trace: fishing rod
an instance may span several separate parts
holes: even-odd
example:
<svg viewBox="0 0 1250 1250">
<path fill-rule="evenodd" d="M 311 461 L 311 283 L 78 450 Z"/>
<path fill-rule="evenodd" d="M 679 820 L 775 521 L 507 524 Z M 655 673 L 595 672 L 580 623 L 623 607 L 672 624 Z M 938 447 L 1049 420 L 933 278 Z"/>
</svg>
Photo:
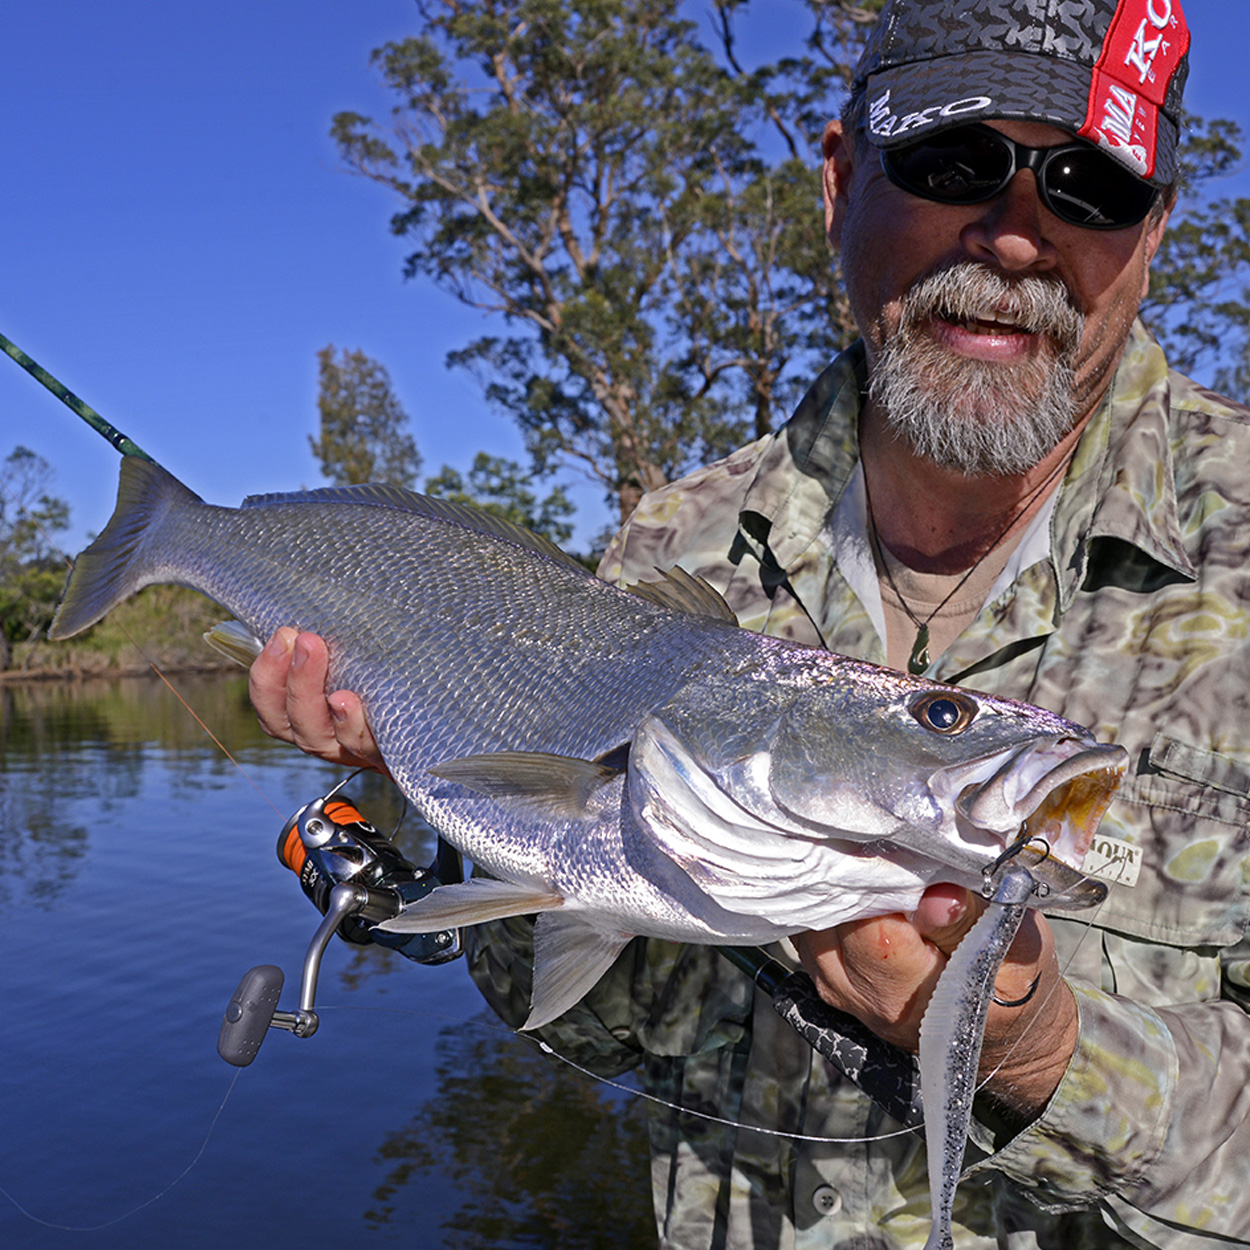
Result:
<svg viewBox="0 0 1250 1250">
<path fill-rule="evenodd" d="M 314 1000 L 322 955 L 335 931 L 349 941 L 375 941 L 386 935 L 372 927 L 409 891 L 425 892 L 458 878 L 452 849 L 439 836 L 436 860 L 428 869 L 416 869 L 395 852 L 398 864 L 388 857 L 383 838 L 351 807 L 337 822 L 326 817 L 333 791 L 298 811 L 284 826 L 279 838 L 279 860 L 298 874 L 305 892 L 324 916 L 306 952 L 298 1011 L 287 1012 L 276 1009 L 284 975 L 275 965 L 259 965 L 245 974 L 227 1008 L 218 1045 L 220 1055 L 235 1066 L 250 1065 L 270 1027 L 308 1038 L 317 1028 Z M 791 970 L 756 947 L 719 947 L 720 952 L 766 994 L 781 1017 L 820 1054 L 827 1057 L 899 1122 L 912 1127 L 924 1122 L 916 1065 L 911 1056 L 877 1037 L 857 1019 L 822 1002 L 809 975 Z M 1 333 L 0 348 L 123 454 L 154 459 Z M 455 958 L 462 950 L 458 930 L 423 936 L 401 952 L 418 962 L 436 963 Z M 371 865 L 372 872 L 361 874 L 361 863 Z"/>
<path fill-rule="evenodd" d="M 0 348 L 27 372 L 106 439 L 120 454 L 134 456 L 154 462 L 153 458 L 30 357 L 5 336 L 0 333 Z"/>
<path fill-rule="evenodd" d="M 227 1006 L 218 1043 L 219 1054 L 236 1067 L 250 1064 L 267 1029 L 276 1026 L 303 1038 L 315 1033 L 318 1022 L 313 1008 L 322 955 L 335 932 L 351 943 L 380 942 L 418 962 L 432 964 L 454 959 L 462 953 L 459 929 L 404 936 L 374 931 L 374 924 L 397 913 L 403 905 L 441 885 L 463 879 L 459 855 L 439 836 L 435 859 L 428 869 L 410 865 L 390 840 L 373 828 L 348 801 L 331 802 L 336 794 L 355 774 L 300 810 L 285 823 L 278 840 L 278 861 L 296 872 L 303 890 L 325 918 L 316 931 L 305 955 L 298 1010 L 290 1012 L 276 1010 L 284 974 L 273 964 L 249 969 Z M 1 333 L 0 348 L 122 454 L 157 463 L 154 458 Z"/>
</svg>

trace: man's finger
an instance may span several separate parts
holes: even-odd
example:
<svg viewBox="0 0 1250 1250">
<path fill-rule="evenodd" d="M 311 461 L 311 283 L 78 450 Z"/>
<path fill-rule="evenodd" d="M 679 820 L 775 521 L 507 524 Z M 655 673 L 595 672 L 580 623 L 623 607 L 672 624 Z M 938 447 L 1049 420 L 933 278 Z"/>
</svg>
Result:
<svg viewBox="0 0 1250 1250">
<path fill-rule="evenodd" d="M 328 702 L 337 739 L 341 746 L 355 758 L 382 772 L 387 770 L 368 725 L 360 698 L 352 691 L 336 691 L 329 696 Z"/>
<path fill-rule="evenodd" d="M 287 678 L 297 631 L 287 626 L 276 631 L 249 670 L 249 697 L 264 733 L 286 741 L 294 741 L 287 713 L 286 692 Z"/>
<path fill-rule="evenodd" d="M 328 648 L 318 635 L 304 633 L 295 638 L 286 682 L 286 715 L 292 729 L 293 741 L 305 751 L 332 760 L 340 750 L 325 689 L 329 663 Z"/>
</svg>

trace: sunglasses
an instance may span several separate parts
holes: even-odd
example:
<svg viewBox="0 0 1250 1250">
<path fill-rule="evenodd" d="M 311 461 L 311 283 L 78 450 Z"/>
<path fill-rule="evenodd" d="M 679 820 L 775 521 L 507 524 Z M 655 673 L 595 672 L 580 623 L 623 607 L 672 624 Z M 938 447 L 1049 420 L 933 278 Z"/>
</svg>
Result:
<svg viewBox="0 0 1250 1250">
<path fill-rule="evenodd" d="M 999 132 L 978 124 L 944 131 L 904 147 L 880 150 L 885 175 L 899 188 L 925 199 L 945 204 L 970 205 L 989 201 L 1005 190 L 1016 172 L 1027 168 L 1034 173 L 1043 205 L 1059 219 L 1088 229 L 1111 230 L 1134 226 L 1143 220 L 1157 197 L 1157 189 L 1091 144 L 1079 141 L 1048 148 L 1032 148 L 1019 144 Z"/>
</svg>

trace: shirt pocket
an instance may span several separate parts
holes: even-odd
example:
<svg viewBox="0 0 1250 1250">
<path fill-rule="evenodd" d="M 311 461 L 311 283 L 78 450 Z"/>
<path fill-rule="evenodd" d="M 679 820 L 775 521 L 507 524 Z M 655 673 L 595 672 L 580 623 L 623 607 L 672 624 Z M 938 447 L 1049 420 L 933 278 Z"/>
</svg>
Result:
<svg viewBox="0 0 1250 1250">
<path fill-rule="evenodd" d="M 1248 853 L 1250 849 L 1250 765 L 1158 732 L 1147 750 L 1136 755 L 1138 767 L 1126 777 L 1099 832 L 1123 839 L 1141 851 L 1142 868 L 1135 886 L 1114 886 L 1093 922 L 1101 927 L 1179 947 L 1223 947 L 1238 941 L 1246 928 Z"/>
</svg>

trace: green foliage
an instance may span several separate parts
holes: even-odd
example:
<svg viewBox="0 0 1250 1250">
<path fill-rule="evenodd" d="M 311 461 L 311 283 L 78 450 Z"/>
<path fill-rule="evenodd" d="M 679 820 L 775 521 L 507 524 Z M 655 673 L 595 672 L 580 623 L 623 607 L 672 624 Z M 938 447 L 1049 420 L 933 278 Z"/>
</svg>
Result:
<svg viewBox="0 0 1250 1250">
<path fill-rule="evenodd" d="M 824 238 L 819 205 L 817 98 L 851 52 L 841 44 L 830 60 L 830 31 L 862 29 L 858 5 L 813 4 L 820 20 L 807 55 L 764 70 L 745 72 L 734 56 L 732 19 L 740 3 L 721 2 L 721 58 L 702 45 L 676 0 L 425 0 L 419 35 L 380 48 L 373 56 L 397 101 L 389 127 L 348 112 L 337 117 L 332 132 L 349 167 L 391 189 L 403 201 L 392 228 L 412 244 L 406 273 L 428 277 L 474 307 L 502 314 L 508 334 L 483 336 L 451 357 L 481 374 L 488 396 L 517 420 L 538 473 L 569 463 L 583 468 L 627 514 L 639 494 L 767 429 L 790 404 L 798 381 L 851 335 Z"/>
<path fill-rule="evenodd" d="M 572 536 L 573 528 L 568 522 L 575 509 L 562 487 L 556 486 L 541 502 L 530 488 L 531 477 L 514 461 L 478 452 L 466 478 L 452 466 L 444 466 L 440 473 L 426 480 L 424 489 L 427 494 L 490 512 L 547 538 L 558 545 L 566 543 Z"/>
<path fill-rule="evenodd" d="M 162 672 L 235 668 L 207 644 L 202 635 L 225 617 L 221 607 L 194 590 L 172 585 L 149 586 L 113 608 L 103 620 L 70 640 L 54 642 L 38 639 L 13 645 L 12 667 L 33 675 L 52 672 L 84 675 L 103 673 L 145 673 L 154 667 Z M 65 579 L 62 570 L 54 600 L 58 598 Z"/>
<path fill-rule="evenodd" d="M 321 463 L 323 475 L 338 486 L 373 481 L 412 488 L 422 461 L 413 438 L 406 430 L 409 419 L 392 390 L 389 375 L 383 366 L 360 350 L 344 350 L 337 361 L 332 344 L 318 352 L 320 437 L 309 440 L 312 451 Z"/>
<path fill-rule="evenodd" d="M 69 504 L 48 492 L 54 471 L 44 458 L 19 444 L 0 465 L 0 668 L 7 667 L 11 644 L 32 638 L 43 630 L 50 621 L 65 582 L 66 565 L 58 555 L 53 536 L 69 527 Z"/>
<path fill-rule="evenodd" d="M 1243 162 L 1243 132 L 1230 120 L 1207 121 L 1189 116 L 1182 148 L 1183 178 L 1179 200 L 1151 272 L 1150 289 L 1141 311 L 1164 345 L 1172 365 L 1186 373 L 1212 366 L 1215 387 L 1244 402 L 1250 401 L 1250 199 L 1211 198 L 1211 187 L 1218 179 L 1238 170 Z"/>
<path fill-rule="evenodd" d="M 624 519 L 640 494 L 776 426 L 819 367 L 856 333 L 823 233 L 819 183 L 821 131 L 840 103 L 883 0 L 805 0 L 810 32 L 791 55 L 770 64 L 743 64 L 737 30 L 744 16 L 768 12 L 746 0 L 712 0 L 707 11 L 669 0 L 418 0 L 418 33 L 378 49 L 372 57 L 395 101 L 389 120 L 340 113 L 331 131 L 349 168 L 389 189 L 400 203 L 391 225 L 409 246 L 406 275 L 428 278 L 469 305 L 497 316 L 495 329 L 449 355 L 450 362 L 476 371 L 490 400 L 515 418 L 537 474 L 577 466 L 599 483 Z M 1189 180 L 1157 264 L 1145 310 L 1179 368 L 1217 367 L 1216 383 L 1240 396 L 1250 391 L 1249 202 L 1210 199 L 1211 181 L 1240 163 L 1241 134 L 1232 123 L 1191 120 L 1184 150 Z M 705 41 L 685 12 L 713 20 L 713 38 Z"/>
</svg>

